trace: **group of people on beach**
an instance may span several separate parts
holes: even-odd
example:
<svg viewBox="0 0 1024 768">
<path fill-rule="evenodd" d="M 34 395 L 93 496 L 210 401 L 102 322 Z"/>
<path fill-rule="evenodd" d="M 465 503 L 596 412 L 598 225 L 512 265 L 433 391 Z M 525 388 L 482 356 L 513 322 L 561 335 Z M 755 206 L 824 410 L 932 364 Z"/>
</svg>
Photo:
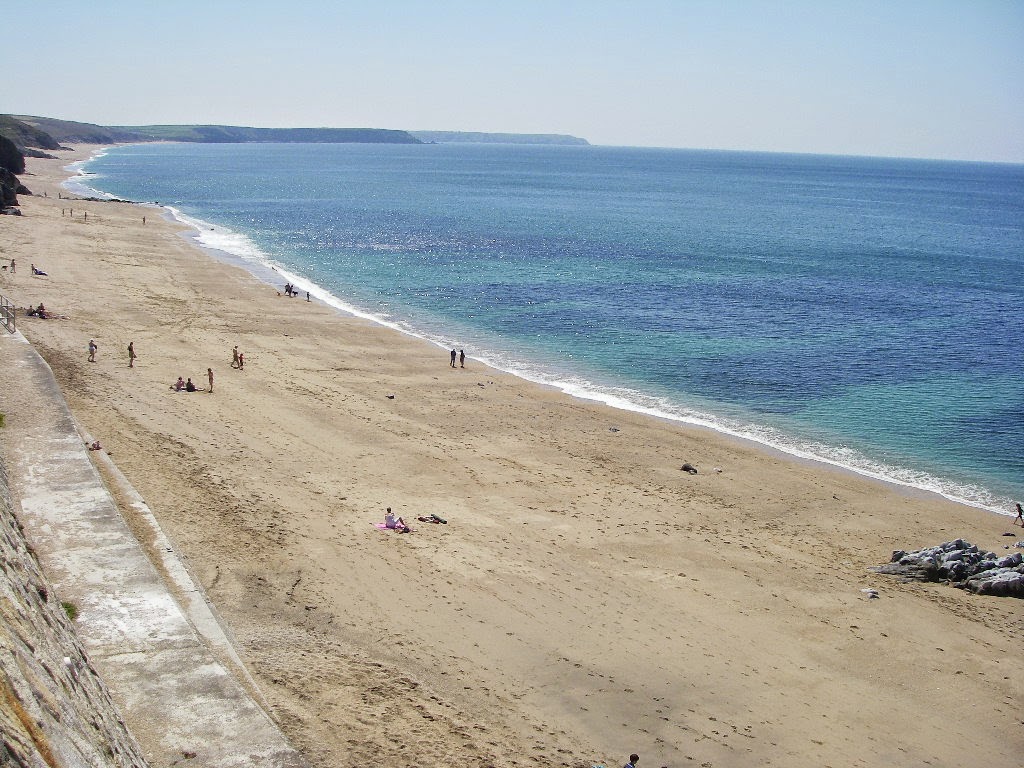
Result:
<svg viewBox="0 0 1024 768">
<path fill-rule="evenodd" d="M 290 282 L 285 284 L 284 289 L 285 294 L 290 297 L 294 297 L 300 295 L 300 291 L 292 284 Z M 306 297 L 307 301 L 310 301 L 310 293 L 306 290 Z"/>
<path fill-rule="evenodd" d="M 176 382 L 169 387 L 173 390 L 179 392 L 214 391 L 214 375 L 212 367 L 207 367 L 208 388 L 201 388 L 196 386 L 190 377 L 186 378 L 179 375 Z M 98 344 L 94 339 L 90 339 L 88 345 L 88 362 L 97 362 Z M 134 364 L 138 357 L 133 341 L 130 341 L 127 347 L 127 352 L 129 363 L 129 368 L 134 368 Z M 244 358 L 235 345 L 234 350 L 232 367 L 241 368 L 244 364 Z M 46 317 L 44 308 L 42 304 L 34 311 L 41 317 Z"/>
<path fill-rule="evenodd" d="M 465 360 L 466 358 L 464 350 L 459 350 L 457 355 L 456 349 L 452 348 L 450 355 L 450 367 L 455 368 L 457 359 L 459 363 L 459 367 L 465 368 Z"/>
<path fill-rule="evenodd" d="M 206 391 L 213 392 L 213 385 L 214 377 L 212 368 L 208 368 L 207 372 L 209 383 L 209 389 L 200 388 L 195 385 L 190 377 L 184 380 L 180 375 L 174 385 L 171 385 L 171 389 L 177 392 L 183 391 L 188 392 Z"/>
</svg>

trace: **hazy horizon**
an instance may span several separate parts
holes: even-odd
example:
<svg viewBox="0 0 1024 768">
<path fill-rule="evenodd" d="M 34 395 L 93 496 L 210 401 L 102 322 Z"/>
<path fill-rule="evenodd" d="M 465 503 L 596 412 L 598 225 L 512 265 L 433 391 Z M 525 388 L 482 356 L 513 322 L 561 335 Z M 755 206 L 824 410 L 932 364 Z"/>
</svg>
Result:
<svg viewBox="0 0 1024 768">
<path fill-rule="evenodd" d="M 315 0 L 293 3 L 284 15 L 276 3 L 226 0 L 210 5 L 184 0 L 169 11 L 163 6 L 117 0 L 99 0 L 86 6 L 66 4 L 44 22 L 24 5 L 5 9 L 5 18 L 32 40 L 31 55 L 21 55 L 23 92 L 5 94 L 0 111 L 108 125 L 211 124 L 262 127 L 345 127 L 578 136 L 596 145 L 962 160 L 1024 163 L 1024 4 L 989 0 L 965 5 L 951 1 L 822 5 L 804 0 L 769 5 L 753 2 L 563 2 L 551 6 L 531 1 L 486 6 L 465 2 L 332 3 Z"/>
</svg>

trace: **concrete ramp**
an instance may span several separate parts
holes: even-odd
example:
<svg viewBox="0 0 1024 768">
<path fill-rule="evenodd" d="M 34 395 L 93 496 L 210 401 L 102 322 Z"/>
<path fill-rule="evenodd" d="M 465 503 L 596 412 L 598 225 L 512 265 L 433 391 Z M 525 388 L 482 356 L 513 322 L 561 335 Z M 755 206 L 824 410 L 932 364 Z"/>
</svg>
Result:
<svg viewBox="0 0 1024 768">
<path fill-rule="evenodd" d="M 113 481 L 148 530 L 145 548 L 132 534 L 95 466 L 48 366 L 19 332 L 0 334 L 0 410 L 7 414 L 3 437 L 7 450 L 9 475 L 18 518 L 60 600 L 73 602 L 79 610 L 76 628 L 94 665 L 151 765 L 185 764 L 196 767 L 302 768 L 307 764 L 285 739 L 258 701 L 259 695 L 201 591 L 193 581 L 143 501 L 111 465 Z"/>
</svg>

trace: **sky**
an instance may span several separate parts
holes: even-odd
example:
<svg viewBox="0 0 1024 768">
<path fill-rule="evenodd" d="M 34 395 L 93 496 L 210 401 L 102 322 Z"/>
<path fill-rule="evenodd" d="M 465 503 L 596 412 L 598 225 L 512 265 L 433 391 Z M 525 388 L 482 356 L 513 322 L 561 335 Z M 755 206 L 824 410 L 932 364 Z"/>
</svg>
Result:
<svg viewBox="0 0 1024 768">
<path fill-rule="evenodd" d="M 270 127 L 347 127 L 571 134 L 601 145 L 702 148 L 1024 162 L 1024 0 L 828 0 L 691 2 L 687 0 L 577 1 L 307 0 L 48 1 L 0 0 L 0 17 L 11 63 L 0 83 L 0 112 L 44 116 L 109 125 L 182 124 L 202 123 Z"/>
</svg>

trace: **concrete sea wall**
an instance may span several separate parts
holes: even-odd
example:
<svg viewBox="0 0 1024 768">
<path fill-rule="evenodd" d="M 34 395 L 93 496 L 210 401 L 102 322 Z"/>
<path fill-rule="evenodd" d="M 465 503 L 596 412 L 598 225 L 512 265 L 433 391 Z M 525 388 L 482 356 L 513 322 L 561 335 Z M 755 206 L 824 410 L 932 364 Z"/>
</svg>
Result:
<svg viewBox="0 0 1024 768">
<path fill-rule="evenodd" d="M 45 577 L 16 520 L 5 466 L 0 465 L 0 629 L 0 765 L 24 767 L 86 766 L 100 768 L 143 768 L 148 765 L 138 744 L 127 729 L 104 684 L 92 666 L 65 608 Z"/>
</svg>

